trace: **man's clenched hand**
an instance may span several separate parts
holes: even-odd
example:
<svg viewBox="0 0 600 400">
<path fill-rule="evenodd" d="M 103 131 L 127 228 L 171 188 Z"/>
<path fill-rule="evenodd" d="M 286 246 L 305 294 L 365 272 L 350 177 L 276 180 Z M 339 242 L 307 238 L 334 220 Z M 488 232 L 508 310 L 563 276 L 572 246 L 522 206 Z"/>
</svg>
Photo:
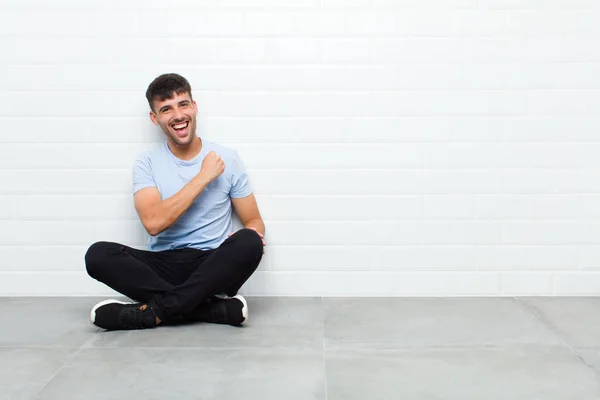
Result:
<svg viewBox="0 0 600 400">
<path fill-rule="evenodd" d="M 198 175 L 202 175 L 207 181 L 208 184 L 220 176 L 224 171 L 225 165 L 221 157 L 217 155 L 214 151 L 210 151 L 207 155 L 203 161 L 201 169 Z"/>
</svg>

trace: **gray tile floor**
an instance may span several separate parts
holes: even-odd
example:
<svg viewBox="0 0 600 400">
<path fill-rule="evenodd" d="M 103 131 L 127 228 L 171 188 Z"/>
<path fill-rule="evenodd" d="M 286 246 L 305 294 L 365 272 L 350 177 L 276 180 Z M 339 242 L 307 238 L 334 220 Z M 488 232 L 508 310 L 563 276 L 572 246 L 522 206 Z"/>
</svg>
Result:
<svg viewBox="0 0 600 400">
<path fill-rule="evenodd" d="M 600 399 L 600 298 L 251 298 L 249 324 L 243 328 L 205 324 L 160 328 L 145 331 L 101 332 L 88 322 L 88 314 L 97 298 L 0 298 L 0 399 L 179 399 L 261 399 L 327 399 L 331 400 L 378 399 L 567 399 L 571 400 Z"/>
</svg>

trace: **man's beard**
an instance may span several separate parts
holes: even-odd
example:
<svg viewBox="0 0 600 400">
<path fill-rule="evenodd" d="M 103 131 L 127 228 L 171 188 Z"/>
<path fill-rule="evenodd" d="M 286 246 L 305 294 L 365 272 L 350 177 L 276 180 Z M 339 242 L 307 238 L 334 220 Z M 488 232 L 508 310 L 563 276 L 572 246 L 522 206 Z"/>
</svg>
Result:
<svg viewBox="0 0 600 400">
<path fill-rule="evenodd" d="M 194 120 L 189 120 L 189 127 L 190 132 L 188 137 L 183 139 L 179 137 L 174 133 L 170 130 L 169 126 L 163 127 L 163 131 L 171 140 L 173 142 L 178 146 L 183 147 L 188 145 L 192 143 L 195 138 L 196 134 L 196 124 Z"/>
</svg>

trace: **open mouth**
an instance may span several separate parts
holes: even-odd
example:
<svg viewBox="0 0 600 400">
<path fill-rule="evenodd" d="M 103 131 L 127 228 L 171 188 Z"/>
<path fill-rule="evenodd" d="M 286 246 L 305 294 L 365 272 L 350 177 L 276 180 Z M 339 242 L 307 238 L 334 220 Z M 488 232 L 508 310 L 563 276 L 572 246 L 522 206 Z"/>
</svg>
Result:
<svg viewBox="0 0 600 400">
<path fill-rule="evenodd" d="M 186 131 L 189 125 L 189 121 L 185 121 L 185 122 L 178 123 L 176 124 L 172 124 L 171 127 L 175 132 L 179 134 L 183 134 L 187 132 Z"/>
</svg>

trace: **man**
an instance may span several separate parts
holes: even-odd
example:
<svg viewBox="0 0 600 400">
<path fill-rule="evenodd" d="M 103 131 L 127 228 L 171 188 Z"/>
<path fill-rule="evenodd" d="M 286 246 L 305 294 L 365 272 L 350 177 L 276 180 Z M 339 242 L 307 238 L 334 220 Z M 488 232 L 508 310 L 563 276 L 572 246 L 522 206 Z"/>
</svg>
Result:
<svg viewBox="0 0 600 400">
<path fill-rule="evenodd" d="M 159 148 L 140 154 L 133 164 L 133 185 L 134 205 L 142 223 L 150 236 L 146 251 L 111 242 L 98 242 L 91 245 L 85 256 L 86 267 L 90 276 L 132 299 L 136 303 L 126 303 L 111 299 L 98 303 L 91 311 L 91 322 L 107 330 L 137 329 L 152 328 L 162 325 L 201 321 L 239 326 L 248 319 L 248 306 L 245 299 L 236 293 L 255 271 L 263 255 L 265 227 L 249 184 L 247 175 L 242 162 L 235 151 L 201 139 L 196 134 L 197 105 L 192 96 L 190 83 L 178 74 L 165 74 L 156 78 L 149 86 L 146 93 L 152 122 L 161 128 L 167 138 Z M 232 211 L 236 212 L 245 228 L 232 233 Z"/>
</svg>

